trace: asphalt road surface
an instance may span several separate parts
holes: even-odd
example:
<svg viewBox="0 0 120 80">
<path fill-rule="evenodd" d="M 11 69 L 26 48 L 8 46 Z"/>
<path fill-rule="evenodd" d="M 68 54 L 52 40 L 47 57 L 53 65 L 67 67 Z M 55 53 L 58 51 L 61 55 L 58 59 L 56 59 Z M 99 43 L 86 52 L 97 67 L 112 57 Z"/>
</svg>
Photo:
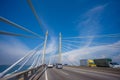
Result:
<svg viewBox="0 0 120 80">
<path fill-rule="evenodd" d="M 102 72 L 94 70 L 88 70 L 76 68 L 66 67 L 62 68 L 64 69 L 49 68 L 47 69 L 39 80 L 120 80 L 120 74 L 109 73 L 107 72 Z"/>
</svg>

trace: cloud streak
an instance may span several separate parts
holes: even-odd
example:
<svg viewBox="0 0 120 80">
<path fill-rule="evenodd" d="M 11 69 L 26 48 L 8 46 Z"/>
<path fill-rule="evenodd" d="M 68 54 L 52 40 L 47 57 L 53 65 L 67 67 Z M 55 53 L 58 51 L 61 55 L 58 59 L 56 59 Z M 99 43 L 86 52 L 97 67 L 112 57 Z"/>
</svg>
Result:
<svg viewBox="0 0 120 80">
<path fill-rule="evenodd" d="M 80 34 L 85 35 L 93 35 L 97 34 L 100 30 L 100 26 L 101 26 L 99 22 L 100 22 L 102 13 L 107 5 L 106 4 L 104 5 L 100 5 L 88 10 L 87 12 L 80 16 L 80 18 L 77 24 L 78 28 L 81 30 L 80 33 Z"/>
<path fill-rule="evenodd" d="M 101 30 L 101 26 L 100 22 L 101 20 L 102 12 L 104 12 L 104 10 L 108 4 L 103 4 L 105 5 L 99 5 L 92 8 L 85 12 L 84 14 L 80 15 L 79 21 L 78 19 L 77 22 L 77 27 L 79 31 L 79 34 L 83 36 L 92 36 L 94 37 L 87 39 L 89 38 L 81 39 L 82 41 L 86 41 L 86 42 L 83 47 L 88 47 L 91 43 L 92 45 L 93 40 L 95 35 L 99 34 L 99 33 Z"/>
</svg>

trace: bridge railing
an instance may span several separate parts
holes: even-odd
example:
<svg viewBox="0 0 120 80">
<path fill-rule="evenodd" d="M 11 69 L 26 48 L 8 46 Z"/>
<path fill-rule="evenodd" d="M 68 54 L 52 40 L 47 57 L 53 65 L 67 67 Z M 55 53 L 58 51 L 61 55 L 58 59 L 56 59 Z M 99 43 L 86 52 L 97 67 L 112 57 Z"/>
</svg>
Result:
<svg viewBox="0 0 120 80">
<path fill-rule="evenodd" d="M 41 69 L 41 72 L 45 67 L 47 65 L 41 65 L 41 66 L 34 68 L 24 71 L 12 74 L 13 75 L 7 76 L 6 76 L 0 79 L 1 80 L 29 80 L 37 71 Z"/>
</svg>

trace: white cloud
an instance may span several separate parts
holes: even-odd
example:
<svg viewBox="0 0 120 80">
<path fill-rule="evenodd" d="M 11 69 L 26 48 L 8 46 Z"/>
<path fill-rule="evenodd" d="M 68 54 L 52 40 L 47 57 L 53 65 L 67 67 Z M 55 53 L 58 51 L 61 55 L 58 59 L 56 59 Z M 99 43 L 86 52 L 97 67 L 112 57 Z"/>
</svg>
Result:
<svg viewBox="0 0 120 80">
<path fill-rule="evenodd" d="M 92 17 L 101 15 L 101 13 L 108 4 L 103 4 L 105 5 L 100 5 L 95 7 L 91 9 L 87 12 L 86 12 L 85 16 L 89 17 L 90 19 Z"/>
<path fill-rule="evenodd" d="M 100 30 L 100 26 L 101 26 L 99 22 L 100 22 L 102 13 L 103 12 L 105 7 L 107 6 L 105 5 L 99 5 L 101 6 L 97 6 L 87 11 L 87 12 L 80 16 L 80 19 L 77 25 L 80 30 L 80 34 L 85 35 L 93 35 L 97 34 Z"/>
<path fill-rule="evenodd" d="M 0 64 L 10 64 L 14 62 L 26 54 L 29 50 L 29 48 L 27 46 L 17 39 L 9 37 L 5 38 L 0 40 Z"/>
<path fill-rule="evenodd" d="M 79 34 L 83 36 L 94 36 L 99 34 L 100 31 L 101 33 L 101 26 L 100 22 L 102 17 L 102 11 L 103 13 L 105 9 L 108 4 L 103 4 L 105 5 L 99 5 L 92 8 L 87 11 L 81 15 L 80 16 L 78 21 L 77 19 L 77 27 L 79 31 Z M 94 37 L 90 38 L 85 38 L 80 40 L 82 41 L 86 41 L 83 45 L 83 47 L 88 47 L 93 41 Z"/>
<path fill-rule="evenodd" d="M 117 42 L 113 44 L 105 45 L 95 46 L 89 47 L 85 47 L 80 49 L 72 50 L 74 51 L 69 51 L 65 53 L 63 53 L 63 56 L 66 56 L 70 61 L 75 62 L 76 60 L 78 63 L 80 59 L 88 59 L 103 58 L 112 58 L 114 62 L 115 61 L 119 63 L 120 63 L 120 49 L 119 51 L 120 47 L 117 45 L 120 45 L 120 41 Z M 65 60 L 65 58 L 63 58 L 63 63 Z"/>
<path fill-rule="evenodd" d="M 46 49 L 46 54 L 54 54 L 57 50 L 57 44 L 55 38 L 52 38 L 49 42 Z"/>
<path fill-rule="evenodd" d="M 75 61 L 79 61 L 79 59 L 86 58 L 95 58 L 102 57 L 106 57 L 106 55 L 103 55 L 106 53 L 103 51 L 108 50 L 107 52 L 108 54 L 109 48 L 111 52 L 112 48 L 111 50 L 109 46 L 108 48 L 107 45 L 99 46 L 89 47 L 91 43 L 92 45 L 95 34 L 96 35 L 100 32 L 101 28 L 100 22 L 102 13 L 107 5 L 107 4 L 104 5 L 100 5 L 90 9 L 85 13 L 84 14 L 80 16 L 79 20 L 76 21 L 78 21 L 77 24 L 78 29 L 80 33 L 80 35 L 89 36 L 93 36 L 92 38 L 85 38 L 80 40 L 82 41 L 86 41 L 83 47 L 80 49 L 73 50 L 63 54 L 67 56 L 69 60 L 74 62 Z M 99 56 L 95 55 L 98 53 Z"/>
<path fill-rule="evenodd" d="M 54 55 L 57 50 L 57 44 L 55 38 L 51 38 L 52 39 L 50 41 L 47 41 L 46 48 L 46 50 L 45 54 L 48 54 L 46 55 L 51 54 L 52 55 L 53 53 Z M 42 55 L 43 51 L 43 46 L 42 49 L 37 52 L 37 53 L 41 53 Z"/>
</svg>

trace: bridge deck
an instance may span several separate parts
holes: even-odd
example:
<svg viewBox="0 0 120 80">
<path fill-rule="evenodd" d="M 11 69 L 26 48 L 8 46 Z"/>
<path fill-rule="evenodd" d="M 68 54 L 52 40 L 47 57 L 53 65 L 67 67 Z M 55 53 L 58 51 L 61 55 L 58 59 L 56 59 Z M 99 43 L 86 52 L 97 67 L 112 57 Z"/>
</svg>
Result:
<svg viewBox="0 0 120 80">
<path fill-rule="evenodd" d="M 32 75 L 31 76 L 31 72 L 25 71 L 18 73 L 15 74 L 4 78 L 2 79 L 0 79 L 1 80 L 120 80 L 120 69 L 104 68 L 97 68 L 81 67 L 65 67 L 62 69 L 56 69 L 55 67 L 53 68 L 46 68 L 45 66 L 43 67 L 39 67 L 36 72 Z M 27 73 L 27 75 L 24 74 Z"/>
</svg>

